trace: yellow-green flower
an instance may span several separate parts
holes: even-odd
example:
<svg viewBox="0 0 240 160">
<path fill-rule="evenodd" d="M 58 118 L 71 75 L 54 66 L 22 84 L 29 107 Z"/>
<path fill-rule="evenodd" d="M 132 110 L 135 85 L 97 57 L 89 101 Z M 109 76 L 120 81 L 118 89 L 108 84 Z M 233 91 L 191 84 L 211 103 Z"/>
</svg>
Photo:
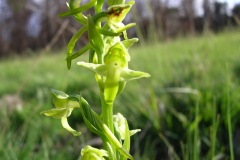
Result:
<svg viewBox="0 0 240 160">
<path fill-rule="evenodd" d="M 82 148 L 81 153 L 82 155 L 81 160 L 106 160 L 102 157 L 108 157 L 108 155 L 107 151 L 101 149 L 101 150 L 94 148 L 88 145 L 89 146 L 86 146 L 83 150 Z"/>
<path fill-rule="evenodd" d="M 53 98 L 53 102 L 56 108 L 44 111 L 43 111 L 39 114 L 44 114 L 47 116 L 48 116 L 59 119 L 60 118 L 61 118 L 61 122 L 63 127 L 73 134 L 74 136 L 78 136 L 82 133 L 80 132 L 78 132 L 70 127 L 66 118 L 70 116 L 74 108 L 79 108 L 79 103 L 75 101 L 72 101 L 67 94 L 61 91 L 56 90 L 52 89 L 51 89 L 50 93 L 51 93 Z"/>
<path fill-rule="evenodd" d="M 111 104 L 112 104 L 117 94 L 119 85 L 119 81 L 123 81 L 124 82 L 145 77 L 149 77 L 151 76 L 147 73 L 142 72 L 138 71 L 135 71 L 128 69 L 128 61 L 130 61 L 130 57 L 128 52 L 125 46 L 120 41 L 113 46 L 109 49 L 108 53 L 104 56 L 104 63 L 106 64 L 97 64 L 82 62 L 78 62 L 77 64 L 85 67 L 93 71 L 97 74 L 101 76 L 106 77 L 105 81 L 104 92 L 104 98 L 106 103 Z"/>
</svg>

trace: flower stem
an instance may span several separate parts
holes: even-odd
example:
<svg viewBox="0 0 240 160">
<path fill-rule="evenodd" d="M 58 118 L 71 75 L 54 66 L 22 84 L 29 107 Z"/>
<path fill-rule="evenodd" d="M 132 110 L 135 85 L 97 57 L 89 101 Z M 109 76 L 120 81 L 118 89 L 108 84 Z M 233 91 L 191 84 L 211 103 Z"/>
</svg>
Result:
<svg viewBox="0 0 240 160">
<path fill-rule="evenodd" d="M 104 92 L 101 91 L 100 93 L 101 97 L 102 111 L 103 122 L 104 122 L 113 134 L 114 134 L 113 123 L 113 104 L 107 104 L 104 99 Z M 104 148 L 108 151 L 109 148 L 107 147 L 106 149 L 105 146 L 107 142 L 112 146 L 112 149 L 115 155 L 116 155 L 116 151 L 113 145 L 112 145 L 107 139 L 105 143 L 103 139 Z"/>
<path fill-rule="evenodd" d="M 113 122 L 113 104 L 107 104 L 104 99 L 104 94 L 105 93 L 101 92 L 101 97 L 102 109 L 103 121 L 111 131 L 114 135 Z"/>
</svg>

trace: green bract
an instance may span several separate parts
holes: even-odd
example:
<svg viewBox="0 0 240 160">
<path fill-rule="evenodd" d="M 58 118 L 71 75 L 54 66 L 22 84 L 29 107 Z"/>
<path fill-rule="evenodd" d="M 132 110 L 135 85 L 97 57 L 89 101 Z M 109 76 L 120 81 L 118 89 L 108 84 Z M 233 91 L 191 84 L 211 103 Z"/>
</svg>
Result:
<svg viewBox="0 0 240 160">
<path fill-rule="evenodd" d="M 65 12 L 58 15 L 59 17 L 63 17 L 67 16 L 74 15 L 77 20 L 79 19 L 86 19 L 84 16 L 84 18 L 81 16 L 79 16 L 79 12 L 80 13 L 84 11 L 87 10 L 93 6 L 95 5 L 93 4 L 95 4 L 97 0 L 92 0 L 88 3 L 83 6 L 79 7 L 76 6 L 81 4 L 79 3 L 81 2 L 78 2 L 74 4 L 74 0 L 70 0 L 70 6 L 67 2 L 68 8 L 69 6 L 70 11 Z M 85 20 L 83 20 L 83 22 L 80 21 L 80 23 L 81 23 L 85 24 L 83 23 L 87 21 Z M 80 0 L 76 0 L 78 1 Z"/>
<path fill-rule="evenodd" d="M 108 157 L 108 155 L 107 151 L 101 149 L 101 150 L 94 148 L 88 145 L 89 146 L 86 146 L 83 150 L 82 148 L 81 153 L 82 157 L 81 160 L 106 160 L 102 157 Z"/>
</svg>

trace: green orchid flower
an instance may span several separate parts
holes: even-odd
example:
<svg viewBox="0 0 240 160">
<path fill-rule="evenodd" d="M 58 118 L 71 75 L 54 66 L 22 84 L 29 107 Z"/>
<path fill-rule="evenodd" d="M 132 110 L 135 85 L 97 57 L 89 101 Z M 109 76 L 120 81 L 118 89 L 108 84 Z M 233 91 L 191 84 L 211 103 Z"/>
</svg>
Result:
<svg viewBox="0 0 240 160">
<path fill-rule="evenodd" d="M 125 18 L 127 14 L 130 10 L 132 6 L 135 2 L 133 1 L 131 1 L 125 4 L 113 5 L 112 6 L 108 8 L 107 14 L 108 16 L 108 20 L 107 22 L 109 27 L 115 31 L 119 32 L 121 27 L 121 30 L 126 30 L 131 27 L 135 25 L 135 23 L 130 24 L 126 26 L 122 23 L 123 19 Z"/>
<path fill-rule="evenodd" d="M 43 111 L 39 114 L 44 114 L 47 116 L 48 116 L 59 119 L 60 118 L 61 118 L 61 122 L 63 127 L 73 134 L 74 136 L 78 136 L 82 133 L 80 132 L 78 132 L 70 127 L 66 118 L 70 116 L 74 108 L 78 108 L 80 107 L 78 102 L 72 100 L 71 96 L 69 96 L 65 93 L 64 92 L 52 89 L 51 88 L 50 93 L 51 93 L 53 98 L 53 102 L 56 108 L 44 111 Z"/>
<path fill-rule="evenodd" d="M 101 149 L 101 150 L 94 148 L 88 145 L 89 146 L 87 146 L 83 149 L 81 151 L 81 156 L 82 154 L 81 160 L 105 160 L 104 156 L 105 157 L 108 157 L 108 155 L 107 151 Z"/>
<path fill-rule="evenodd" d="M 120 134 L 122 140 L 125 140 L 125 132 L 126 134 L 125 130 L 126 126 L 125 128 L 126 123 L 126 119 L 124 118 L 122 114 L 118 113 L 117 114 L 113 116 L 113 120 L 115 124 L 116 123 L 117 128 L 118 126 L 118 130 Z M 134 135 L 136 133 L 141 131 L 140 129 L 136 129 L 134 130 L 130 130 L 129 133 L 130 136 Z"/>
<path fill-rule="evenodd" d="M 82 62 L 78 62 L 77 64 L 81 66 L 85 67 L 91 70 L 97 74 L 101 76 L 106 77 L 105 81 L 104 92 L 104 98 L 106 103 L 108 104 L 112 104 L 118 92 L 119 84 L 120 81 L 126 82 L 131 80 L 138 79 L 144 77 L 149 77 L 151 76 L 147 73 L 142 72 L 138 71 L 135 71 L 128 69 L 128 61 L 130 61 L 130 57 L 128 52 L 123 43 L 119 42 L 113 46 L 109 49 L 108 53 L 104 56 L 104 64 L 97 64 Z"/>
<path fill-rule="evenodd" d="M 133 1 L 131 1 L 125 4 L 114 5 L 108 8 L 108 17 L 111 22 L 116 24 L 117 23 L 122 22 L 124 18 L 125 18 L 127 14 L 130 10 L 132 6 L 135 2 Z"/>
</svg>

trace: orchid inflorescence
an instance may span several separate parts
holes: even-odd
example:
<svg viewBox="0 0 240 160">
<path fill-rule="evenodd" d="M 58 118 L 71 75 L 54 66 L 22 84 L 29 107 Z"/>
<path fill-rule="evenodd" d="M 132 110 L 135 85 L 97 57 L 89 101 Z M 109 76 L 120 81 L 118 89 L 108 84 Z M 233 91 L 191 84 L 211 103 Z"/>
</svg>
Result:
<svg viewBox="0 0 240 160">
<path fill-rule="evenodd" d="M 69 42 L 67 50 L 67 56 L 66 60 L 68 69 L 71 69 L 71 61 L 76 58 L 89 51 L 89 62 L 78 62 L 77 64 L 86 68 L 94 72 L 96 80 L 99 86 L 102 108 L 101 116 L 94 112 L 90 107 L 87 101 L 81 95 L 68 95 L 61 91 L 51 89 L 50 93 L 52 94 L 54 104 L 56 108 L 41 112 L 41 113 L 51 117 L 61 119 L 62 126 L 75 136 L 78 136 L 82 133 L 75 130 L 69 126 L 67 119 L 71 114 L 74 108 L 79 108 L 83 116 L 84 121 L 89 129 L 91 131 L 99 136 L 102 140 L 104 148 L 100 150 L 87 145 L 81 152 L 82 156 L 81 160 L 103 160 L 107 159 L 112 160 L 121 160 L 134 159 L 129 153 L 130 147 L 130 136 L 140 131 L 139 129 L 129 131 L 127 120 L 119 113 L 113 116 L 113 103 L 115 99 L 123 90 L 127 81 L 138 79 L 144 77 L 150 77 L 149 74 L 142 72 L 128 69 L 128 63 L 130 60 L 130 56 L 128 50 L 138 39 L 136 38 L 128 39 L 126 30 L 134 26 L 135 22 L 124 26 L 122 22 L 134 3 L 134 1 L 131 1 L 125 4 L 125 0 L 107 0 L 107 4 L 110 6 L 107 11 L 102 11 L 104 0 L 93 0 L 82 6 L 80 6 L 81 0 L 70 0 L 67 4 L 69 11 L 59 14 L 58 16 L 63 17 L 73 15 L 77 21 L 83 25 L 83 27 L 79 29 Z M 85 31 L 88 31 L 89 44 L 88 44 L 79 51 L 73 54 L 73 50 L 76 42 Z M 81 13 L 92 7 L 94 7 L 96 14 L 93 16 L 89 15 L 85 16 Z M 123 32 L 124 39 L 122 42 L 120 37 Z M 101 22 L 106 22 L 102 27 Z"/>
</svg>

